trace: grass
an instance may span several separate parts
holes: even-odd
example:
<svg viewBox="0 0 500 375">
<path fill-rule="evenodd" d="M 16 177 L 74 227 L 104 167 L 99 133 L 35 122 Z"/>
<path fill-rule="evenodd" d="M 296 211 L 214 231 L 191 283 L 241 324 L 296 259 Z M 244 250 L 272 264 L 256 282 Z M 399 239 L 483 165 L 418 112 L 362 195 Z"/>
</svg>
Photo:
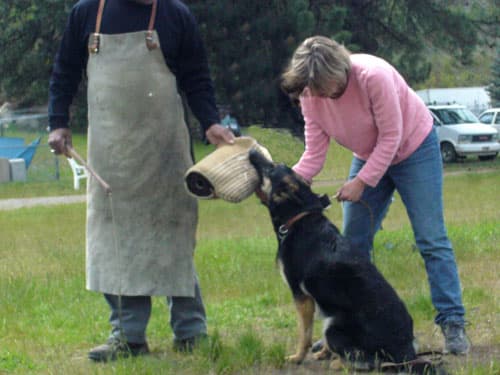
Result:
<svg viewBox="0 0 500 375">
<path fill-rule="evenodd" d="M 168 311 L 164 299 L 154 298 L 152 316 L 148 329 L 148 338 L 153 354 L 148 357 L 101 365 L 92 364 L 86 358 L 87 349 L 104 341 L 109 331 L 107 306 L 100 294 L 85 291 L 85 252 L 84 248 L 85 204 L 77 204 L 27 208 L 0 212 L 0 374 L 233 374 L 292 373 L 301 369 L 284 364 L 284 357 L 295 349 L 296 319 L 291 297 L 274 264 L 276 242 L 267 213 L 254 196 L 238 204 L 216 201 L 200 201 L 200 220 L 197 236 L 196 264 L 207 310 L 210 340 L 191 356 L 174 353 L 171 348 L 172 333 L 168 321 Z M 497 207 L 500 182 L 500 172 L 494 168 L 484 173 L 449 174 L 445 179 L 445 211 L 450 237 L 454 245 L 463 289 L 463 296 L 469 322 L 468 332 L 475 347 L 499 349 L 500 303 L 497 265 L 500 260 L 500 212 Z M 375 263 L 404 300 L 415 321 L 415 331 L 422 348 L 440 348 L 442 338 L 432 323 L 435 312 L 430 302 L 424 266 L 418 252 L 414 250 L 412 233 L 401 200 L 397 197 L 375 242 Z M 252 127 L 249 132 L 270 150 L 275 159 L 291 164 L 300 155 L 302 144 L 286 134 Z M 326 171 L 324 178 L 334 181 L 333 186 L 317 186 L 317 192 L 333 194 L 346 172 L 351 155 L 338 148 L 334 148 L 336 160 L 328 159 L 328 165 L 335 171 Z M 500 372 L 500 360 L 486 354 L 483 361 L 460 361 L 454 368 L 454 374 L 491 374 Z M 21 192 L 0 190 L 2 197 L 58 195 L 58 181 L 34 187 L 30 181 Z M 341 224 L 341 207 L 335 204 L 326 213 L 337 225 Z M 196 150 L 198 156 L 211 151 L 211 147 L 199 144 Z M 321 327 L 317 322 L 314 337 L 319 337 Z M 327 372 L 327 364 L 314 369 Z M 84 150 L 82 141 L 76 149 Z"/>
</svg>

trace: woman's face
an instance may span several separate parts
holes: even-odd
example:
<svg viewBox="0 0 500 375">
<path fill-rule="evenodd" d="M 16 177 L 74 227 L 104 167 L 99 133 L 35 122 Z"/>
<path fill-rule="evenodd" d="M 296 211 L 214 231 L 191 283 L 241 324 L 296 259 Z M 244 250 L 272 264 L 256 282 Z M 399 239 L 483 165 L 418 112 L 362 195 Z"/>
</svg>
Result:
<svg viewBox="0 0 500 375">
<path fill-rule="evenodd" d="M 340 84 L 336 81 L 332 81 L 332 82 L 321 90 L 315 90 L 311 88 L 311 95 L 326 98 L 336 99 L 338 98 L 344 93 L 345 89 L 345 85 Z"/>
</svg>

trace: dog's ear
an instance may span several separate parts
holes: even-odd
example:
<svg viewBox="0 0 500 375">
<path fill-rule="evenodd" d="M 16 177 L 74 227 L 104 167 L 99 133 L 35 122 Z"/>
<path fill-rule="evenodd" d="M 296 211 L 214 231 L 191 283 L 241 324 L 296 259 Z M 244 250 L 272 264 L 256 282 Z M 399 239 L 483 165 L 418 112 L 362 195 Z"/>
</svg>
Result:
<svg viewBox="0 0 500 375">
<path fill-rule="evenodd" d="M 305 188 L 310 189 L 311 187 L 311 182 L 307 180 L 300 175 L 294 172 L 294 175 L 300 185 L 304 185 Z M 328 208 L 331 204 L 329 197 L 325 194 L 322 195 L 318 195 L 320 202 L 320 203 L 323 208 L 324 209 Z"/>
</svg>

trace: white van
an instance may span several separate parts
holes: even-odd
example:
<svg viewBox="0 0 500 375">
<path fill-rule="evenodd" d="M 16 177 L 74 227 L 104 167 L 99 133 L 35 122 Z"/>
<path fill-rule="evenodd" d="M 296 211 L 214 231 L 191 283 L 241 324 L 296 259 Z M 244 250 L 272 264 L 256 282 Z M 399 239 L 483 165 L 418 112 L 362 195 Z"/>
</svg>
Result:
<svg viewBox="0 0 500 375">
<path fill-rule="evenodd" d="M 493 160 L 497 156 L 500 149 L 499 136 L 497 130 L 491 126 L 480 123 L 476 116 L 464 106 L 460 105 L 429 105 L 428 107 L 434 119 L 434 126 L 436 127 L 440 143 L 441 151 L 443 162 L 448 163 L 467 156 L 478 156 L 480 160 Z"/>
<path fill-rule="evenodd" d="M 497 131 L 500 135 L 500 108 L 491 108 L 487 110 L 486 110 L 479 115 L 478 117 L 480 122 L 486 124 L 493 126 Z"/>
</svg>

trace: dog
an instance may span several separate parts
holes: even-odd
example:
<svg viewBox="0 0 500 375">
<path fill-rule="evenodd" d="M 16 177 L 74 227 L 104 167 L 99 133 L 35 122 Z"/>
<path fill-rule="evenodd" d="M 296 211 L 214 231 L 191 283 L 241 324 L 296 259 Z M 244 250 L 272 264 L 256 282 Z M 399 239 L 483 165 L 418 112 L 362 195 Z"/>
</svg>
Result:
<svg viewBox="0 0 500 375">
<path fill-rule="evenodd" d="M 314 317 L 316 309 L 324 319 L 323 350 L 315 355 L 315 359 L 323 359 L 330 351 L 337 354 L 343 363 L 359 369 L 370 370 L 385 362 L 401 364 L 397 369 L 426 374 L 430 363 L 418 359 L 414 348 L 413 321 L 404 304 L 395 291 L 373 264 L 367 256 L 356 252 L 331 221 L 322 213 L 329 203 L 328 197 L 315 194 L 307 182 L 285 165 L 271 162 L 256 150 L 249 152 L 249 160 L 258 173 L 260 181 L 256 194 L 269 211 L 278 242 L 277 263 L 283 276 L 291 291 L 298 315 L 298 340 L 296 353 L 286 359 L 297 364 L 303 361 L 312 343 Z"/>
</svg>

